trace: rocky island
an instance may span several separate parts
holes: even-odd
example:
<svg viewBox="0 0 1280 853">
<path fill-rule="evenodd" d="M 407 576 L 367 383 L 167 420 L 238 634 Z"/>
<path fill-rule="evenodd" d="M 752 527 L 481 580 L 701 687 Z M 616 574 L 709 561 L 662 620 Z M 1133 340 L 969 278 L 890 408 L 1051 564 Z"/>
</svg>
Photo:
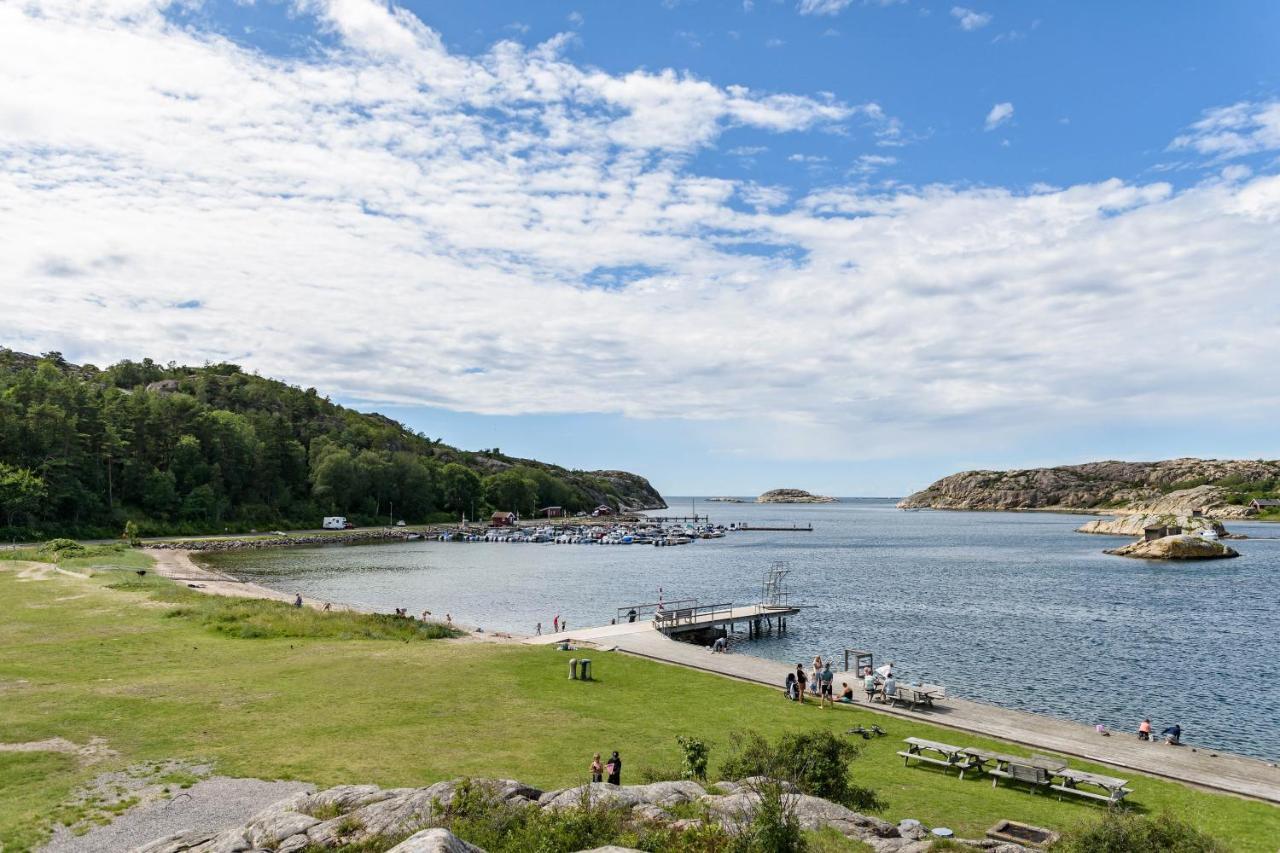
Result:
<svg viewBox="0 0 1280 853">
<path fill-rule="evenodd" d="M 1057 467 L 1003 471 L 978 470 L 962 472 L 945 477 L 900 501 L 898 507 L 968 510 L 1035 510 L 1123 515 L 1170 515 L 1191 517 L 1197 513 L 1212 519 L 1238 519 L 1257 515 L 1253 501 L 1280 495 L 1280 461 L 1248 460 L 1208 460 L 1182 458 L 1155 462 L 1106 461 Z M 1128 530 L 1098 530 L 1089 532 L 1132 532 Z"/>
<path fill-rule="evenodd" d="M 783 488 L 768 491 L 758 496 L 755 503 L 782 503 L 791 504 L 814 503 L 828 503 L 837 502 L 837 498 L 812 494 L 806 491 L 798 489 Z"/>
<path fill-rule="evenodd" d="M 1195 560 L 1239 557 L 1238 552 L 1220 542 L 1192 534 L 1180 534 L 1151 539 L 1142 539 L 1120 548 L 1107 550 L 1104 553 L 1120 556 L 1160 560 Z"/>
</svg>

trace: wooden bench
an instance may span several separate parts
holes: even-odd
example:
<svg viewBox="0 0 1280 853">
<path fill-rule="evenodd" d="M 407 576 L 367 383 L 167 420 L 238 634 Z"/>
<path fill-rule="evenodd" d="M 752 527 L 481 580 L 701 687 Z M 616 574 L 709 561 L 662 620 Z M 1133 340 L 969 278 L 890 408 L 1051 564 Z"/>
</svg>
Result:
<svg viewBox="0 0 1280 853">
<path fill-rule="evenodd" d="M 1011 782 L 1031 785 L 1035 788 L 1043 788 L 1051 786 L 1051 778 L 1048 770 L 1042 767 L 1014 762 L 1006 762 L 1004 769 L 992 768 L 987 771 L 992 777 L 992 786 L 995 788 L 1000 778 L 1005 778 Z"/>
</svg>

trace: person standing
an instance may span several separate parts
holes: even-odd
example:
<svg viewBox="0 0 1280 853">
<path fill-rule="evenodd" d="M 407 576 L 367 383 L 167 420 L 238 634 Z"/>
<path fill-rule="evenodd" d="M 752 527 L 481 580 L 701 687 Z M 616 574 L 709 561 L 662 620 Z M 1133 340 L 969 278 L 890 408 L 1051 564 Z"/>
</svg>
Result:
<svg viewBox="0 0 1280 853">
<path fill-rule="evenodd" d="M 558 613 L 553 619 L 553 633 L 558 633 L 560 629 L 560 619 Z"/>
<path fill-rule="evenodd" d="M 591 783 L 598 783 L 603 781 L 603 767 L 601 761 L 601 757 L 599 753 L 595 753 L 592 761 L 590 765 Z"/>
<path fill-rule="evenodd" d="M 804 704 L 804 695 L 806 687 L 807 677 L 805 673 L 803 664 L 797 664 L 796 671 L 797 701 Z"/>
<path fill-rule="evenodd" d="M 542 632 L 542 626 L 540 621 L 536 625 L 536 636 L 541 636 Z"/>
<path fill-rule="evenodd" d="M 820 675 L 820 702 L 826 703 L 834 705 L 833 688 L 833 675 L 829 661 L 824 667 Z"/>
<path fill-rule="evenodd" d="M 303 605 L 303 601 L 302 597 L 300 593 L 297 593 L 293 605 L 296 608 L 301 608 Z"/>
<path fill-rule="evenodd" d="M 618 751 L 612 752 L 609 760 L 605 767 L 607 774 L 607 782 L 614 785 L 620 785 L 620 780 L 622 764 Z"/>
</svg>

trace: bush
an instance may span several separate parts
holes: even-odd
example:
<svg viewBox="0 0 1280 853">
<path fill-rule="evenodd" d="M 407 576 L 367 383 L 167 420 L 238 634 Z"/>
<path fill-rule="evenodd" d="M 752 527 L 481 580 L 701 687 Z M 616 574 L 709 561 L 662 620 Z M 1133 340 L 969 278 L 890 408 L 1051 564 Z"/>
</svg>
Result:
<svg viewBox="0 0 1280 853">
<path fill-rule="evenodd" d="M 735 840 L 734 853 L 802 853 L 808 848 L 794 806 L 794 797 L 788 796 L 779 782 L 769 781 L 754 786 L 754 791 L 760 798 L 751 823 Z"/>
<path fill-rule="evenodd" d="M 705 781 L 707 777 L 707 768 L 710 749 L 706 743 L 698 739 L 678 734 L 677 741 L 681 748 L 683 755 L 682 777 L 686 779 Z"/>
<path fill-rule="evenodd" d="M 853 784 L 849 775 L 850 765 L 860 752 L 858 747 L 826 730 L 815 730 L 810 732 L 785 734 L 773 745 L 756 732 L 736 733 L 730 737 L 731 754 L 721 767 L 722 778 L 733 779 L 761 776 L 790 781 L 804 793 L 827 799 L 860 811 L 877 811 L 884 808 L 884 804 L 873 790 Z"/>
<path fill-rule="evenodd" d="M 558 810 L 541 809 L 535 804 L 514 804 L 503 801 L 490 788 L 465 781 L 457 787 L 440 824 L 459 837 L 492 853 L 568 853 L 612 844 L 623 840 L 627 811 L 604 801 L 592 801 L 585 790 L 582 799 L 575 807 Z"/>
<path fill-rule="evenodd" d="M 1143 816 L 1116 809 L 1110 811 L 1102 819 L 1076 828 L 1065 833 L 1051 849 L 1055 853 L 1227 853 L 1227 848 L 1210 835 L 1169 814 L 1161 814 L 1153 817 Z"/>
</svg>

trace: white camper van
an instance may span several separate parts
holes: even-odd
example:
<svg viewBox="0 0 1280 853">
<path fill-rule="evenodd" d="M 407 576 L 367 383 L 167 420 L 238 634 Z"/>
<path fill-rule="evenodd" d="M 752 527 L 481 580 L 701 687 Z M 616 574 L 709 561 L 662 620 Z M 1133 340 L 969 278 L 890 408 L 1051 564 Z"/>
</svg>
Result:
<svg viewBox="0 0 1280 853">
<path fill-rule="evenodd" d="M 338 516 L 332 517 L 324 517 L 322 525 L 323 529 L 342 530 L 347 527 L 347 521 L 346 517 Z"/>
</svg>

